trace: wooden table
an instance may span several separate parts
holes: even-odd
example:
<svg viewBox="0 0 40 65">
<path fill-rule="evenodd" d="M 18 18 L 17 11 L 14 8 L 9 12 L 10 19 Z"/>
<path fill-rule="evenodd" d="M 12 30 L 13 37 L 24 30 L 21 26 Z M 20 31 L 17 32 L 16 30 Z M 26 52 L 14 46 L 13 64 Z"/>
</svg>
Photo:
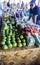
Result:
<svg viewBox="0 0 40 65">
<path fill-rule="evenodd" d="M 37 47 L 33 48 L 33 47 L 30 47 L 30 48 L 29 47 L 21 47 L 21 48 L 16 47 L 16 48 L 12 48 L 13 49 L 7 50 L 7 51 L 4 51 L 0 48 L 1 50 L 0 50 L 0 65 L 33 65 L 36 64 L 37 65 L 39 63 L 40 64 L 40 48 L 36 48 Z M 36 63 L 37 63 L 37 64 Z"/>
</svg>

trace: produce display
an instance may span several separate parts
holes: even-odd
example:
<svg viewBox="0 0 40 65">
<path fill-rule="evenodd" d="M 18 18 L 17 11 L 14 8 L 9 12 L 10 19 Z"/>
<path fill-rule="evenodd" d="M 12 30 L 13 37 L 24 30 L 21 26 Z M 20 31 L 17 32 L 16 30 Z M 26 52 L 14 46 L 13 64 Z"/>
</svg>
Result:
<svg viewBox="0 0 40 65">
<path fill-rule="evenodd" d="M 32 18 L 28 21 L 28 18 L 29 18 L 29 12 L 31 11 L 26 9 L 27 7 L 26 6 L 28 6 L 29 4 L 25 3 L 26 6 L 23 6 L 26 7 L 25 9 L 24 8 L 21 8 L 21 3 L 18 3 L 18 5 L 20 5 L 20 6 L 17 6 L 17 4 L 16 4 L 12 2 L 12 5 L 11 2 L 9 3 L 10 4 L 10 7 L 6 6 L 4 11 L 3 11 L 3 16 L 2 16 L 2 19 L 0 18 L 0 65 L 40 65 L 40 26 L 33 23 L 33 19 Z M 4 2 L 3 4 L 7 4 L 7 2 Z"/>
<path fill-rule="evenodd" d="M 13 26 L 12 25 L 12 24 L 7 25 L 7 23 L 4 23 L 3 25 L 4 27 L 2 29 L 2 40 L 1 44 L 3 49 L 5 50 L 9 49 L 13 47 L 17 47 L 18 46 L 19 47 L 26 46 L 26 41 L 24 36 L 16 29 L 15 30 Z"/>
<path fill-rule="evenodd" d="M 27 20 L 27 17 L 26 19 L 25 18 L 17 20 L 18 30 L 22 31 L 23 34 L 25 34 L 27 42 L 27 46 L 30 46 L 35 45 L 39 47 L 40 47 L 40 27 L 37 25 L 36 25 L 33 23 L 30 24 Z"/>
<path fill-rule="evenodd" d="M 11 8 L 7 8 L 6 11 L 6 12 L 11 14 L 15 19 L 18 18 L 22 18 L 23 16 L 24 15 L 22 10 L 21 9 L 17 9 L 17 11 L 15 8 L 15 10 Z M 8 15 L 9 15 L 9 14 L 8 13 Z"/>
<path fill-rule="evenodd" d="M 18 46 L 19 47 L 26 46 L 26 42 L 25 37 L 19 30 L 18 31 L 16 27 L 14 18 L 11 17 L 7 18 L 9 19 L 5 18 L 2 24 L 2 30 L 1 28 L 2 37 L 1 46 L 3 50 L 5 50 L 9 49 L 13 47 L 17 47 Z"/>
<path fill-rule="evenodd" d="M 5 13 L 4 15 L 4 19 L 2 23 L 1 33 L 2 35 L 2 40 L 0 44 L 1 44 L 1 48 L 4 50 L 6 50 L 10 49 L 14 47 L 20 47 L 31 46 L 35 46 L 36 44 L 36 47 L 40 47 L 40 29 L 36 28 L 38 27 L 34 25 L 30 25 L 30 23 L 28 23 L 27 18 L 28 17 L 24 18 L 26 17 L 20 18 L 19 16 L 18 19 L 16 15 L 16 18 L 9 13 Z"/>
<path fill-rule="evenodd" d="M 24 26 L 24 31 L 27 32 L 27 31 L 31 33 L 33 35 L 36 33 L 40 32 L 39 31 L 36 27 L 30 26 L 26 26 L 25 28 Z"/>
</svg>

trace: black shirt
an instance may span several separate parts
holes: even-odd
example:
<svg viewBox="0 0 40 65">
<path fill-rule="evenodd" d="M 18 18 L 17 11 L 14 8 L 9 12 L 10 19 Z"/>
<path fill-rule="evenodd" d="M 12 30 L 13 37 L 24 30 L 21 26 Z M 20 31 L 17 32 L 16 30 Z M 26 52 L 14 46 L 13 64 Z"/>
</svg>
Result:
<svg viewBox="0 0 40 65">
<path fill-rule="evenodd" d="M 32 16 L 38 15 L 38 7 L 36 5 L 32 10 L 30 7 L 30 14 L 34 15 Z"/>
<path fill-rule="evenodd" d="M 37 8 L 39 8 L 38 15 L 40 15 L 40 7 Z"/>
<path fill-rule="evenodd" d="M 37 15 L 38 15 L 39 10 L 38 6 L 35 6 L 32 10 L 30 7 L 30 14 L 32 15 L 33 21 L 34 23 L 34 16 Z"/>
</svg>

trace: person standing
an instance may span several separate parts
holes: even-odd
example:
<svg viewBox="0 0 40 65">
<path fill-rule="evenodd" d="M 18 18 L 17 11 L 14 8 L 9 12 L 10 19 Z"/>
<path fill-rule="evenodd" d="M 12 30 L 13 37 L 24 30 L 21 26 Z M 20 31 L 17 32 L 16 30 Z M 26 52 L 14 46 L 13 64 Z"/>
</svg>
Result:
<svg viewBox="0 0 40 65">
<path fill-rule="evenodd" d="M 21 9 L 25 10 L 24 9 L 24 2 L 22 0 Z"/>
<path fill-rule="evenodd" d="M 7 7 L 7 2 L 5 1 L 3 1 L 4 11 L 6 11 Z"/>
<path fill-rule="evenodd" d="M 10 0 L 7 2 L 7 6 L 10 7 Z"/>
<path fill-rule="evenodd" d="M 17 8 L 20 9 L 20 3 L 17 3 Z"/>
</svg>

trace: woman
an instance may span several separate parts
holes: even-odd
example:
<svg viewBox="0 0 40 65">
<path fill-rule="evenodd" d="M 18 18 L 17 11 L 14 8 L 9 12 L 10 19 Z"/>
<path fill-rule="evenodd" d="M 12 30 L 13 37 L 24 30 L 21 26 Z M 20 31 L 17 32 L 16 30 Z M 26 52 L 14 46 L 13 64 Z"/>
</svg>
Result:
<svg viewBox="0 0 40 65">
<path fill-rule="evenodd" d="M 36 24 L 37 22 L 38 12 L 39 10 L 37 9 L 39 9 L 37 5 L 36 7 L 35 1 L 31 1 L 30 4 L 30 12 L 29 19 L 28 19 L 29 21 L 32 16 L 33 22 L 34 23 Z"/>
</svg>

